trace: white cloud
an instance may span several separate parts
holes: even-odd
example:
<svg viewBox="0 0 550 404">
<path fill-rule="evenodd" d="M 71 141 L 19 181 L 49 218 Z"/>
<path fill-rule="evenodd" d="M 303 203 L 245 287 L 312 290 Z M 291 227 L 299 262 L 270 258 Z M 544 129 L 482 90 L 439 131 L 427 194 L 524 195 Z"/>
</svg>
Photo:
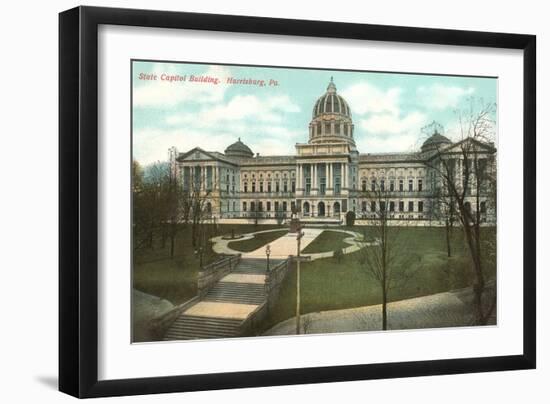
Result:
<svg viewBox="0 0 550 404">
<path fill-rule="evenodd" d="M 402 118 L 395 114 L 389 114 L 389 113 L 373 115 L 365 119 L 360 120 L 360 127 L 369 133 L 386 134 L 399 134 L 413 130 L 419 133 L 419 129 L 424 125 L 427 120 L 426 115 L 417 111 L 415 111 L 406 115 Z"/>
<path fill-rule="evenodd" d="M 347 88 L 339 93 L 347 100 L 353 113 L 361 115 L 369 113 L 379 113 L 386 112 L 398 115 L 400 96 L 403 91 L 399 88 L 391 88 L 384 91 L 366 81 L 362 81 Z"/>
<path fill-rule="evenodd" d="M 413 148 L 418 141 L 420 130 L 428 121 L 428 117 L 424 114 L 416 110 L 401 117 L 396 114 L 384 113 L 371 115 L 364 119 L 361 119 L 358 124 L 363 136 L 358 139 L 359 147 L 365 152 L 392 152 L 407 151 Z"/>
<path fill-rule="evenodd" d="M 447 86 L 440 84 L 436 84 L 429 86 L 420 86 L 417 90 L 417 96 L 420 104 L 429 109 L 442 110 L 450 108 L 456 108 L 464 97 L 472 95 L 475 91 L 475 88 L 471 87 L 466 88 L 455 86 Z"/>
<path fill-rule="evenodd" d="M 262 126 L 252 127 L 246 125 L 239 127 L 222 127 L 212 130 L 187 127 L 186 128 L 168 129 L 148 128 L 134 131 L 134 158 L 144 165 L 159 161 L 166 161 L 169 147 L 175 146 L 182 153 L 195 147 L 199 147 L 205 150 L 223 152 L 225 148 L 239 137 L 251 148 L 254 153 L 260 153 L 261 155 L 294 154 L 294 140 L 303 137 L 304 133 L 277 126 L 272 127 Z"/>
<path fill-rule="evenodd" d="M 186 101 L 191 101 L 194 103 L 212 103 L 222 101 L 227 87 L 224 80 L 220 80 L 219 84 L 191 82 L 174 82 L 162 81 L 160 79 L 153 81 L 146 81 L 135 87 L 133 94 L 133 103 L 134 107 L 148 107 L 152 106 L 169 107 L 177 105 Z M 213 77 L 217 77 L 222 79 L 230 75 L 228 68 L 221 66 L 212 66 L 203 74 Z M 167 64 L 156 64 L 152 72 L 158 76 L 163 73 L 170 74 L 181 73 L 173 65 Z"/>
<path fill-rule="evenodd" d="M 284 123 L 285 113 L 295 113 L 300 111 L 300 108 L 290 100 L 287 95 L 262 98 L 252 95 L 237 95 L 226 103 L 219 103 L 209 106 L 205 106 L 196 113 L 185 112 L 172 115 L 166 118 L 166 124 L 173 125 L 191 124 L 200 128 L 215 127 L 222 123 L 241 122 L 248 120 L 256 122 L 273 123 Z"/>
</svg>

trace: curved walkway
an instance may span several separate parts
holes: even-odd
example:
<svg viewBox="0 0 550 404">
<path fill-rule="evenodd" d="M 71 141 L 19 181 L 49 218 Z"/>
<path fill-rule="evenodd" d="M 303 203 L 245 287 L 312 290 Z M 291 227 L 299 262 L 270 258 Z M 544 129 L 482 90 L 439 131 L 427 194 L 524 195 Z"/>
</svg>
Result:
<svg viewBox="0 0 550 404">
<path fill-rule="evenodd" d="M 472 309 L 473 293 L 471 288 L 457 290 L 388 303 L 388 330 L 395 330 L 433 328 L 465 326 L 472 326 Z M 348 309 L 325 311 L 301 315 L 302 324 L 306 326 L 302 333 L 315 334 L 339 332 L 381 331 L 381 305 L 373 305 Z M 277 324 L 262 335 L 295 335 L 295 317 Z M 488 306 L 494 293 L 494 289 L 489 293 L 485 293 L 484 305 Z M 490 324 L 496 324 L 496 318 L 492 317 Z"/>
<path fill-rule="evenodd" d="M 256 234 L 278 231 L 282 229 L 272 229 L 244 234 L 240 239 L 223 239 L 222 236 L 215 237 L 210 240 L 213 242 L 212 250 L 218 254 L 242 254 L 243 258 L 265 258 L 265 245 L 251 252 L 246 253 L 230 248 L 228 244 L 231 242 L 252 239 Z M 289 233 L 269 243 L 272 251 L 271 258 L 286 258 L 290 255 L 296 255 L 296 234 Z M 331 229 L 328 231 L 342 232 L 351 236 L 342 240 L 350 246 L 343 249 L 343 254 L 349 254 L 357 251 L 367 246 L 375 245 L 377 241 L 369 242 L 364 242 L 359 240 L 363 237 L 359 233 L 349 230 Z M 312 241 L 322 233 L 326 229 L 309 228 L 305 228 L 301 246 L 302 250 L 306 248 Z M 332 257 L 335 251 L 328 251 L 319 253 L 301 254 L 303 256 L 309 256 L 313 260 Z"/>
</svg>

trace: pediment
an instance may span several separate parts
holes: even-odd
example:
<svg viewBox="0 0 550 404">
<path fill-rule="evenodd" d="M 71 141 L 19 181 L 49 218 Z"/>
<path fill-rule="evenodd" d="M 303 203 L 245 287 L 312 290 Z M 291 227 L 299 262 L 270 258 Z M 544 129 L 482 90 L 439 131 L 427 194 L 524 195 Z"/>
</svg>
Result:
<svg viewBox="0 0 550 404">
<path fill-rule="evenodd" d="M 217 160 L 216 158 L 209 153 L 197 147 L 185 153 L 181 154 L 180 155 L 177 159 L 179 162 L 190 161 L 198 161 Z"/>
</svg>

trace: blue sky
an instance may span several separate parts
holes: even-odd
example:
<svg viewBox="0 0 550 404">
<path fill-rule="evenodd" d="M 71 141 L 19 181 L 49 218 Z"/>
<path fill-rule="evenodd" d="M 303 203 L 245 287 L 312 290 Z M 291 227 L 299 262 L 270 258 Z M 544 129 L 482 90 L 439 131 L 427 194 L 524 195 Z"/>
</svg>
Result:
<svg viewBox="0 0 550 404">
<path fill-rule="evenodd" d="M 176 146 L 180 152 L 198 146 L 204 149 L 223 152 L 225 148 L 239 138 L 259 154 L 294 154 L 294 144 L 308 142 L 308 128 L 314 103 L 325 91 L 332 75 L 338 93 L 346 99 L 352 111 L 357 147 L 363 153 L 411 151 L 418 148 L 425 136 L 421 128 L 435 120 L 444 126 L 446 136 L 456 139 L 460 136 L 456 110 L 468 108 L 471 98 L 497 103 L 497 79 L 388 73 L 295 69 L 177 63 L 137 62 L 133 64 L 133 136 L 134 158 L 143 164 L 166 160 L 168 147 Z M 264 80 L 265 86 L 225 83 L 227 78 Z M 219 84 L 188 81 L 191 76 L 206 76 L 219 79 Z M 162 74 L 169 76 L 186 76 L 186 81 L 161 81 Z M 157 80 L 140 80 L 140 74 L 156 74 Z M 269 85 L 270 80 L 276 81 L 278 85 Z"/>
</svg>

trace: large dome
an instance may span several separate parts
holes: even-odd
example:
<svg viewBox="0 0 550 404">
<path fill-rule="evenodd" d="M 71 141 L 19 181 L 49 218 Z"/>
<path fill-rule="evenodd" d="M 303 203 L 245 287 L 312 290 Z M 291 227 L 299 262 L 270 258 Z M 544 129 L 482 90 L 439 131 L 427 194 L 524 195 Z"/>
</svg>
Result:
<svg viewBox="0 0 550 404">
<path fill-rule="evenodd" d="M 346 116 L 351 118 L 351 112 L 349 107 L 347 103 L 343 97 L 337 94 L 336 87 L 331 77 L 331 81 L 327 88 L 327 92 L 318 99 L 313 109 L 313 118 L 314 118 L 325 113 L 338 114 Z"/>
<path fill-rule="evenodd" d="M 350 107 L 343 97 L 337 94 L 337 89 L 332 76 L 325 92 L 314 104 L 312 118 L 309 127 L 309 143 L 348 143 L 355 148 L 355 143 L 353 137 L 354 126 L 353 125 Z"/>
<path fill-rule="evenodd" d="M 246 158 L 253 157 L 254 155 L 250 148 L 245 144 L 244 144 L 239 137 L 238 141 L 232 144 L 225 149 L 225 155 L 229 157 Z"/>
<path fill-rule="evenodd" d="M 442 147 L 453 143 L 447 138 L 439 133 L 440 132 L 435 131 L 430 137 L 425 140 L 421 147 L 421 151 L 424 152 L 438 150 Z"/>
</svg>

